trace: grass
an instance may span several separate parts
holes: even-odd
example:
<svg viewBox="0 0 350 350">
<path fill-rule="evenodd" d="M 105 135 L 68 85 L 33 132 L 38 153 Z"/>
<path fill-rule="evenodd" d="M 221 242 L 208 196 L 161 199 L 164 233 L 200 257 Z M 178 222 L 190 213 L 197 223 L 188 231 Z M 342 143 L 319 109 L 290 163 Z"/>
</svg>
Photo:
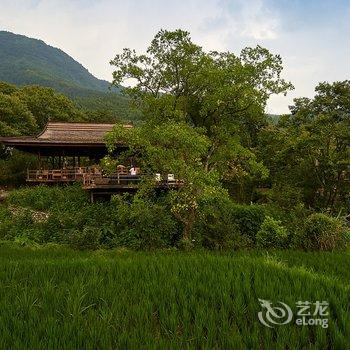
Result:
<svg viewBox="0 0 350 350">
<path fill-rule="evenodd" d="M 42 248 L 19 247 L 13 244 L 3 243 L 0 247 L 0 349 L 25 349 L 110 349 L 114 348 L 147 349 L 302 349 L 346 349 L 350 340 L 349 277 L 350 252 L 328 253 L 274 252 L 244 252 L 232 254 L 218 254 L 202 252 L 184 253 L 170 251 L 153 253 L 120 251 L 76 252 L 66 248 L 57 246 Z M 299 300 L 307 301 L 326 300 L 330 303 L 329 329 L 318 326 L 299 326 L 292 324 L 267 328 L 259 323 L 257 315 L 261 309 L 257 298 L 286 302 L 295 312 L 295 303 Z"/>
</svg>

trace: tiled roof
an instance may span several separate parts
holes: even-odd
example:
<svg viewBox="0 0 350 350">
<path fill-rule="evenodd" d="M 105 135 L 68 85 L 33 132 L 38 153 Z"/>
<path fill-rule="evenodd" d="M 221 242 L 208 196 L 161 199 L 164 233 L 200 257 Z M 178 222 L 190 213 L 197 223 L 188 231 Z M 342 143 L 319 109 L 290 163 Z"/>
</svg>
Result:
<svg viewBox="0 0 350 350">
<path fill-rule="evenodd" d="M 114 124 L 77 123 L 49 122 L 43 131 L 36 137 L 8 137 L 0 138 L 0 142 L 11 144 L 12 143 L 18 143 L 22 144 L 33 143 L 39 144 L 40 143 L 50 144 L 104 144 L 104 137 L 106 133 L 112 130 Z M 133 126 L 126 123 L 125 128 L 130 128 Z"/>
</svg>

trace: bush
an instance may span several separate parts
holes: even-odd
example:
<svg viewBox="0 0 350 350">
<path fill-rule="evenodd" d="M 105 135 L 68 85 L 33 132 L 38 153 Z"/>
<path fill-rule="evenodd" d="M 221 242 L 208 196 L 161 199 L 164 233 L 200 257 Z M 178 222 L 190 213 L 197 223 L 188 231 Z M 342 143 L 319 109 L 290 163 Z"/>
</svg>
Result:
<svg viewBox="0 0 350 350">
<path fill-rule="evenodd" d="M 194 242 L 189 240 L 181 239 L 180 239 L 177 245 L 177 248 L 183 251 L 188 251 L 186 252 L 193 250 L 195 246 Z"/>
<path fill-rule="evenodd" d="M 267 216 L 262 224 L 260 229 L 257 234 L 256 239 L 257 246 L 263 248 L 285 248 L 286 246 L 288 234 L 286 229 L 281 225 L 281 221 L 276 220 L 269 216 Z"/>
<path fill-rule="evenodd" d="M 298 187 L 292 186 L 294 185 L 283 183 L 285 184 L 280 184 L 274 185 L 269 193 L 269 196 L 271 200 L 284 210 L 293 210 L 296 206 L 301 204 L 303 201 L 302 189 Z"/>
<path fill-rule="evenodd" d="M 9 210 L 8 209 L 8 208 L 3 205 L 0 204 L 0 240 L 7 239 L 11 238 L 9 234 L 10 231 L 12 226 L 12 223 Z"/>
<path fill-rule="evenodd" d="M 165 205 L 161 203 L 156 203 L 136 196 L 129 202 L 122 197 L 116 196 L 113 202 L 116 214 L 115 233 L 113 240 L 113 245 L 128 247 L 134 249 L 151 249 L 168 247 L 175 244 L 179 237 L 179 226 Z"/>
<path fill-rule="evenodd" d="M 6 185 L 4 186 L 13 185 L 20 185 L 25 183 L 26 171 L 27 168 L 34 169 L 38 167 L 38 162 L 35 156 L 24 153 L 14 150 L 12 156 L 9 156 L 2 160 L 1 153 L 0 156 L 0 185 Z M 0 143 L 0 154 L 2 151 L 1 149 L 2 147 Z"/>
<path fill-rule="evenodd" d="M 200 215 L 195 227 L 196 236 L 199 240 L 202 246 L 209 249 L 236 249 L 250 247 L 252 244 L 252 240 L 240 230 L 239 223 L 244 221 L 238 221 L 235 215 L 237 206 L 233 204 L 230 200 L 221 200 L 216 198 L 216 199 L 201 204 L 200 209 Z"/>
<path fill-rule="evenodd" d="M 309 216 L 306 220 L 303 230 L 296 237 L 296 245 L 305 249 L 316 250 L 332 250 L 342 248 L 348 243 L 349 230 L 341 220 L 321 213 L 317 213 Z"/>
<path fill-rule="evenodd" d="M 98 245 L 108 248 L 123 246 L 135 249 L 149 249 L 167 247 L 175 244 L 180 237 L 179 232 L 181 228 L 171 214 L 166 205 L 149 200 L 141 199 L 137 197 L 123 198 L 109 202 L 92 204 L 88 202 L 86 194 L 79 184 L 65 187 L 52 187 L 40 186 L 33 188 L 24 188 L 12 191 L 7 200 L 7 205 L 18 211 L 22 215 L 9 215 L 5 205 L 0 207 L 0 237 L 4 239 L 13 239 L 24 235 L 35 242 L 46 243 L 50 242 L 57 243 L 70 244 L 80 249 L 95 249 L 97 245 L 94 232 L 97 227 L 99 239 Z M 45 220 L 38 222 L 32 220 L 32 214 L 35 210 L 46 214 Z M 90 235 L 93 241 L 91 247 L 86 241 Z"/>
<path fill-rule="evenodd" d="M 238 227 L 241 233 L 245 235 L 253 242 L 255 242 L 256 236 L 265 218 L 265 211 L 263 206 L 255 205 L 233 205 L 231 209 L 231 213 L 233 221 Z"/>
<path fill-rule="evenodd" d="M 101 230 L 95 227 L 91 227 L 85 226 L 81 231 L 79 230 L 75 230 L 70 233 L 69 238 L 69 244 L 74 248 L 80 250 L 95 250 L 99 248 L 100 246 Z"/>
<path fill-rule="evenodd" d="M 10 192 L 8 199 L 8 204 L 30 208 L 36 210 L 48 210 L 54 208 L 58 208 L 61 210 L 67 210 L 67 209 L 80 211 L 84 205 L 88 205 L 86 192 L 81 187 L 81 183 L 67 187 L 56 186 L 52 187 L 42 186 L 38 186 L 33 188 L 27 187 Z"/>
</svg>

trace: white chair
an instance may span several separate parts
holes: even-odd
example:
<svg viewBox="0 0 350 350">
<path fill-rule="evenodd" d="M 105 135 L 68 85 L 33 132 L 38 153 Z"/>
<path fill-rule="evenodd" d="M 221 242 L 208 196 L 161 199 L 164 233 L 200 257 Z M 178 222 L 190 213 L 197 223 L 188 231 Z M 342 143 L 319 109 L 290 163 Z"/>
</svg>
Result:
<svg viewBox="0 0 350 350">
<path fill-rule="evenodd" d="M 168 174 L 167 178 L 168 180 L 168 182 L 172 182 L 175 181 L 175 177 L 174 174 Z"/>
<path fill-rule="evenodd" d="M 160 173 L 156 173 L 155 176 L 155 181 L 160 182 L 161 180 L 161 174 Z"/>
</svg>

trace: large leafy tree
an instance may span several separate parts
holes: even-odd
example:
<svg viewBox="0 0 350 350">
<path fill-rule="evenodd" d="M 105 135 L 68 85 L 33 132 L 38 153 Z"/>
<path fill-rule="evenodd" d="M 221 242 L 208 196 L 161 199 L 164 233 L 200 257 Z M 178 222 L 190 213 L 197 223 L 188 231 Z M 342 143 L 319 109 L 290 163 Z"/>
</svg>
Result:
<svg viewBox="0 0 350 350">
<path fill-rule="evenodd" d="M 35 118 L 27 107 L 17 96 L 7 95 L 0 93 L 0 136 L 10 136 L 29 135 L 36 131 L 37 126 Z"/>
<path fill-rule="evenodd" d="M 110 62 L 116 69 L 113 74 L 114 84 L 118 85 L 130 79 L 134 82 L 134 86 L 122 90 L 127 94 L 131 96 L 142 109 L 146 119 L 155 119 L 160 122 L 169 119 L 182 120 L 198 127 L 205 127 L 209 135 L 215 134 L 216 126 L 226 124 L 234 124 L 240 127 L 232 131 L 241 130 L 247 144 L 253 143 L 252 137 L 264 121 L 264 109 L 268 99 L 272 94 L 285 93 L 292 88 L 291 84 L 281 79 L 282 63 L 280 56 L 271 54 L 268 50 L 259 46 L 252 48 L 245 48 L 238 56 L 230 52 L 204 52 L 202 48 L 192 42 L 189 33 L 181 30 L 172 31 L 160 30 L 152 41 L 145 54 L 138 55 L 134 50 L 124 49 L 123 53 L 118 55 Z"/>
<path fill-rule="evenodd" d="M 180 30 L 171 31 L 161 30 L 153 39 L 145 54 L 137 54 L 134 50 L 126 49 L 110 62 L 115 68 L 113 75 L 115 86 L 131 80 L 131 86 L 124 88 L 124 93 L 131 97 L 135 105 L 143 112 L 144 124 L 129 131 L 118 126 L 109 137 L 109 145 L 121 140 L 128 144 L 133 155 L 138 155 L 143 168 L 150 170 L 150 174 L 157 172 L 172 172 L 186 184 L 181 190 L 171 194 L 170 199 L 172 212 L 184 225 L 183 237 L 189 240 L 191 230 L 197 216 L 198 202 L 202 196 L 228 195 L 222 188 L 222 181 L 233 181 L 241 183 L 247 179 L 267 176 L 267 170 L 257 159 L 254 153 L 255 138 L 258 131 L 266 123 L 264 111 L 267 100 L 271 94 L 285 93 L 293 87 L 280 77 L 282 69 L 281 58 L 260 47 L 243 49 L 239 56 L 229 52 L 206 52 L 199 46 L 193 43 L 188 32 Z"/>
<path fill-rule="evenodd" d="M 263 145 L 261 152 L 265 154 L 265 162 L 270 168 L 271 178 L 275 185 L 282 187 L 287 185 L 292 186 L 302 193 L 304 201 L 311 207 L 333 211 L 337 210 L 341 205 L 349 208 L 350 170 L 350 81 L 331 83 L 320 83 L 316 88 L 316 94 L 314 99 L 302 98 L 296 99 L 294 104 L 291 108 L 291 114 L 283 117 L 277 127 L 266 128 L 261 134 Z"/>
<path fill-rule="evenodd" d="M 218 175 L 214 170 L 206 171 L 201 160 L 207 153 L 211 143 L 210 139 L 205 135 L 203 128 L 195 128 L 183 122 L 168 121 L 161 124 L 155 124 L 147 123 L 135 128 L 127 129 L 120 125 L 116 125 L 113 130 L 107 137 L 107 143 L 111 152 L 115 149 L 116 141 L 128 144 L 129 148 L 115 159 L 105 158 L 104 164 L 115 169 L 116 164 L 125 162 L 131 159 L 142 169 L 143 179 L 143 184 L 138 194 L 138 198 L 145 196 L 149 197 L 149 188 L 156 184 L 154 177 L 155 173 L 159 173 L 165 176 L 169 173 L 175 174 L 177 178 L 184 182 L 184 186 L 175 191 L 170 192 L 168 198 L 169 209 L 173 214 L 183 225 L 183 238 L 189 241 L 192 228 L 198 215 L 198 202 L 207 192 L 226 194 L 221 188 Z"/>
<path fill-rule="evenodd" d="M 63 95 L 55 92 L 53 89 L 39 86 L 30 86 L 18 87 L 4 82 L 0 82 L 0 89 L 2 110 L 1 115 L 1 130 L 2 135 L 29 135 L 34 134 L 42 130 L 45 125 L 49 120 L 54 121 L 62 121 L 71 122 L 84 120 L 84 115 L 70 99 Z"/>
<path fill-rule="evenodd" d="M 133 84 L 123 90 L 142 111 L 146 122 L 160 125 L 170 120 L 185 123 L 193 127 L 202 127 L 211 143 L 202 159 L 203 168 L 207 171 L 215 170 L 222 180 L 234 182 L 242 186 L 244 182 L 253 178 L 266 176 L 267 172 L 263 165 L 257 161 L 254 152 L 257 132 L 266 124 L 264 111 L 267 100 L 272 94 L 285 93 L 293 86 L 281 78 L 282 64 L 280 56 L 271 54 L 268 50 L 258 46 L 254 48 L 246 48 L 238 55 L 228 52 L 206 52 L 199 46 L 193 43 L 188 32 L 181 30 L 170 31 L 160 30 L 153 39 L 145 54 L 137 54 L 134 50 L 126 49 L 110 62 L 115 68 L 113 75 L 115 86 L 130 80 Z"/>
<path fill-rule="evenodd" d="M 39 86 L 26 86 L 18 90 L 17 95 L 23 102 L 35 117 L 39 129 L 42 129 L 49 120 L 54 121 L 62 121 L 66 122 L 81 121 L 83 120 L 83 114 L 70 99 L 65 96 L 54 91 L 53 89 Z"/>
</svg>

